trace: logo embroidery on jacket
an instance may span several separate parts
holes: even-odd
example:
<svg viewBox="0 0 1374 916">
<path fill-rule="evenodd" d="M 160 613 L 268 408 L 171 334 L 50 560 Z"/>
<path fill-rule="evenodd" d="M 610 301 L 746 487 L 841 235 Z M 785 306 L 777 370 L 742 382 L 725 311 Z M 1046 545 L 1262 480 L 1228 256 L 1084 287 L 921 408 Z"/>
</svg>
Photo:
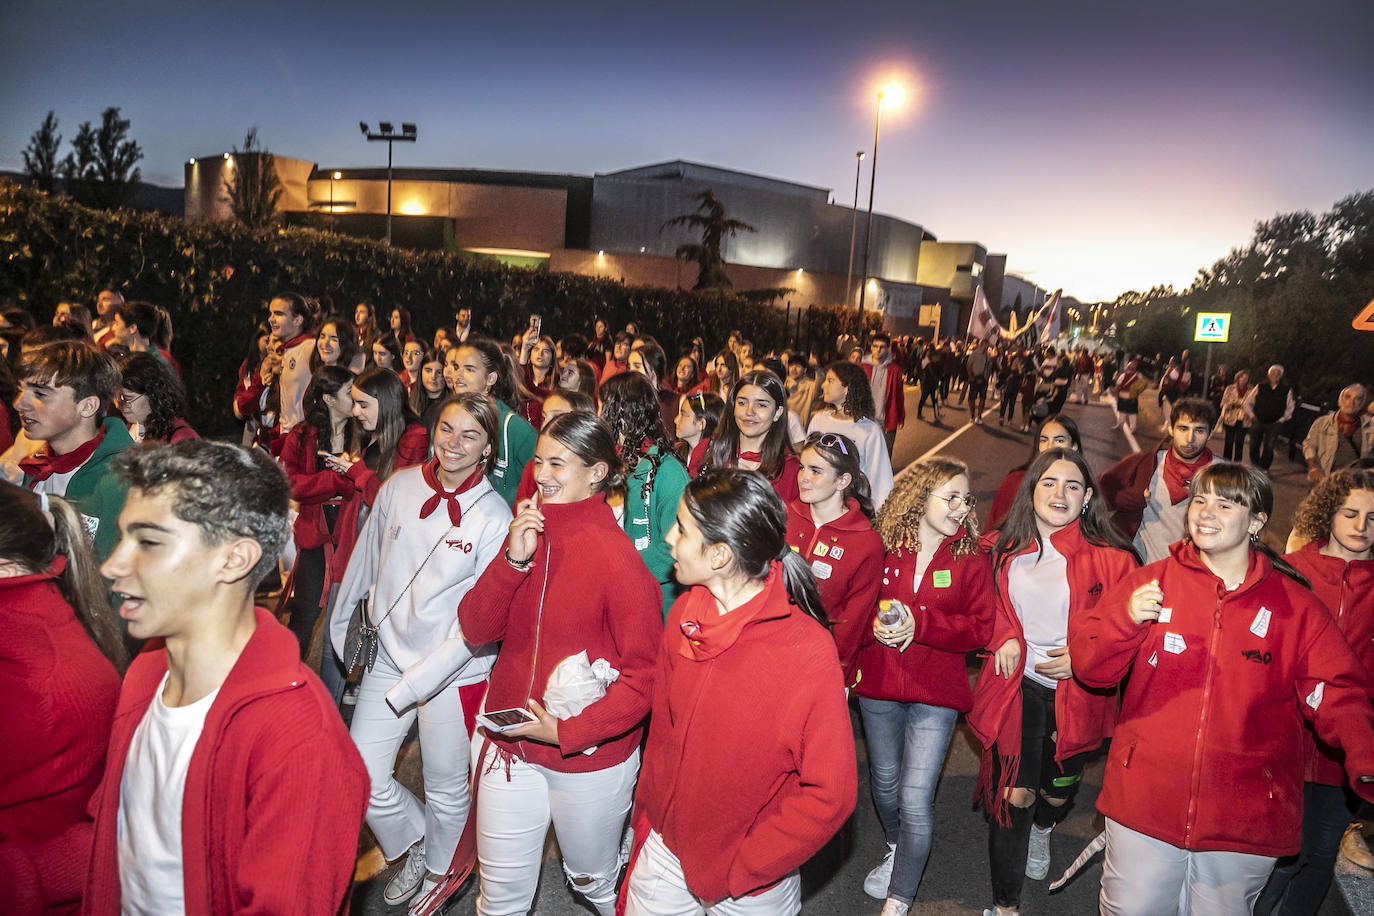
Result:
<svg viewBox="0 0 1374 916">
<path fill-rule="evenodd" d="M 1089 588 L 1088 594 L 1095 597 L 1100 596 L 1103 591 L 1103 584 L 1100 581 Z"/>
<path fill-rule="evenodd" d="M 450 548 L 467 554 L 471 552 L 474 546 L 471 542 L 466 542 L 461 539 L 445 540 L 446 545 Z"/>
<path fill-rule="evenodd" d="M 1242 656 L 1250 661 L 1268 665 L 1272 662 L 1272 653 L 1267 651 L 1263 652 L 1254 649 L 1242 651 Z"/>
</svg>

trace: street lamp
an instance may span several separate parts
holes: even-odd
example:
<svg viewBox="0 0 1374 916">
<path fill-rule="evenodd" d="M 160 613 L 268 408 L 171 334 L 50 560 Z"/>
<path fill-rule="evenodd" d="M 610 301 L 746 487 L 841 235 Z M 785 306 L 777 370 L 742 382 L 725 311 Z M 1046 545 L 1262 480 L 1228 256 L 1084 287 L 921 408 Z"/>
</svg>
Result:
<svg viewBox="0 0 1374 916">
<path fill-rule="evenodd" d="M 388 143 L 387 208 L 386 241 L 389 246 L 392 240 L 392 208 L 391 204 L 392 180 L 392 143 L 397 142 L 415 142 L 417 138 L 417 129 L 414 123 L 402 123 L 400 133 L 395 132 L 392 122 L 382 121 L 378 124 L 379 130 L 375 132 L 370 131 L 367 122 L 359 122 L 361 131 L 368 141 L 384 141 Z"/>
<path fill-rule="evenodd" d="M 863 276 L 858 307 L 858 334 L 862 335 L 863 317 L 867 287 L 869 279 L 869 258 L 870 254 L 877 158 L 882 106 L 885 98 L 890 98 L 893 103 L 900 102 L 903 92 L 901 86 L 892 85 L 878 91 L 873 150 L 874 157 L 870 170 L 870 191 L 863 263 Z"/>
<path fill-rule="evenodd" d="M 855 246 L 857 218 L 857 196 L 859 192 L 859 187 L 861 164 L 866 152 L 861 150 L 856 152 L 856 172 L 855 189 L 852 208 L 851 225 L 851 239 L 846 284 L 846 306 L 852 297 L 852 274 Z"/>
</svg>

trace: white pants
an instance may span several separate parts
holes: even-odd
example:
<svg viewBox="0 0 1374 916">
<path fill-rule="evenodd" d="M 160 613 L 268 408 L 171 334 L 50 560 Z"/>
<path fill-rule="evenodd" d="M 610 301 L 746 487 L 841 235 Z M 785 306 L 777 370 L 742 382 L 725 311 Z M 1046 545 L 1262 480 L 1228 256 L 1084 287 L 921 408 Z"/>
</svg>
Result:
<svg viewBox="0 0 1374 916">
<path fill-rule="evenodd" d="M 742 898 L 728 898 L 713 904 L 702 903 L 686 886 L 680 861 L 666 846 L 657 831 L 652 831 L 640 850 L 628 880 L 626 916 L 765 916 L 796 916 L 800 911 L 800 880 L 798 872 L 794 871 L 764 893 Z"/>
<path fill-rule="evenodd" d="M 565 773 L 513 759 L 506 760 L 491 749 L 477 776 L 477 848 L 481 890 L 476 905 L 477 916 L 523 916 L 529 911 L 538 885 L 544 843 L 551 821 L 562 854 L 564 871 L 575 890 L 603 916 L 614 913 L 621 841 L 631 808 L 640 761 L 638 750 L 620 764 L 586 773 Z M 473 747 L 474 767 L 482 740 L 480 734 Z"/>
<path fill-rule="evenodd" d="M 1274 864 L 1275 858 L 1236 852 L 1214 851 L 1189 851 L 1155 839 L 1108 819 L 1106 823 L 1107 841 L 1099 904 L 1101 916 L 1250 916 Z"/>
<path fill-rule="evenodd" d="M 404 854 L 413 843 L 424 837 L 426 865 L 431 872 L 442 875 L 448 870 L 470 809 L 468 777 L 469 743 L 457 684 L 450 684 L 432 698 L 398 716 L 385 701 L 385 694 L 400 679 L 401 673 L 381 649 L 372 670 L 363 674 L 350 732 L 367 768 L 372 788 L 365 820 L 377 839 L 384 856 L 389 862 Z M 425 800 L 424 804 L 396 780 L 394 773 L 395 757 L 418 714 Z"/>
</svg>

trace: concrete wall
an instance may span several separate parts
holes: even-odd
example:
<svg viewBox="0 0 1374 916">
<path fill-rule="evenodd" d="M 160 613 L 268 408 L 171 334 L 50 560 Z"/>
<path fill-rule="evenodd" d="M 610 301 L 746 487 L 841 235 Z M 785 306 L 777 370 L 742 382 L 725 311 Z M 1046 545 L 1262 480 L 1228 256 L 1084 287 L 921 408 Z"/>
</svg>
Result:
<svg viewBox="0 0 1374 916">
<path fill-rule="evenodd" d="M 228 202 L 228 183 L 236 167 L 234 157 L 219 155 L 189 161 L 184 165 L 185 195 L 185 218 L 192 222 L 211 221 L 233 219 L 233 214 Z M 313 163 L 274 154 L 275 169 L 283 192 L 278 205 L 279 212 L 307 210 L 307 190 L 308 178 L 314 167 Z"/>
</svg>

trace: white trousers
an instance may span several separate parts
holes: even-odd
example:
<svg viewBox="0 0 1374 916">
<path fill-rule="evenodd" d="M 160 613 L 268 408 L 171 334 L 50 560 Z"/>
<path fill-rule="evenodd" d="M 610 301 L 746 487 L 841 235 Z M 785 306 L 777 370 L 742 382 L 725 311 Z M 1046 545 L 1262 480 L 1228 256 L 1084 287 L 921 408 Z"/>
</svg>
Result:
<svg viewBox="0 0 1374 916">
<path fill-rule="evenodd" d="M 575 890 L 603 916 L 614 913 L 622 836 L 630 813 L 640 761 L 638 750 L 620 764 L 587 773 L 564 773 L 514 759 L 505 760 L 492 749 L 477 776 L 477 848 L 481 890 L 475 907 L 478 916 L 523 916 L 529 911 L 538 885 L 545 839 L 551 822 L 563 857 L 564 872 Z M 482 741 L 480 734 L 473 747 L 474 767 Z"/>
<path fill-rule="evenodd" d="M 362 677 L 350 732 L 369 773 L 371 788 L 366 820 L 388 862 L 396 859 L 423 836 L 427 868 L 438 875 L 447 872 L 469 812 L 470 798 L 468 779 L 469 744 L 457 684 L 450 684 L 429 700 L 397 716 L 385 699 L 386 692 L 400 680 L 401 673 L 383 651 L 379 651 L 374 667 Z M 425 800 L 423 804 L 393 776 L 396 756 L 418 715 Z"/>
<path fill-rule="evenodd" d="M 1274 864 L 1275 858 L 1236 852 L 1185 850 L 1148 836 L 1108 819 L 1106 823 L 1107 842 L 1099 902 L 1101 916 L 1250 916 Z"/>
<path fill-rule="evenodd" d="M 711 904 L 704 903 L 694 896 L 685 883 L 680 860 L 666 845 L 657 831 L 652 831 L 636 857 L 634 869 L 628 880 L 626 916 L 782 916 L 795 916 L 801 911 L 799 873 L 794 871 L 764 893 L 742 898 L 730 898 Z"/>
</svg>

